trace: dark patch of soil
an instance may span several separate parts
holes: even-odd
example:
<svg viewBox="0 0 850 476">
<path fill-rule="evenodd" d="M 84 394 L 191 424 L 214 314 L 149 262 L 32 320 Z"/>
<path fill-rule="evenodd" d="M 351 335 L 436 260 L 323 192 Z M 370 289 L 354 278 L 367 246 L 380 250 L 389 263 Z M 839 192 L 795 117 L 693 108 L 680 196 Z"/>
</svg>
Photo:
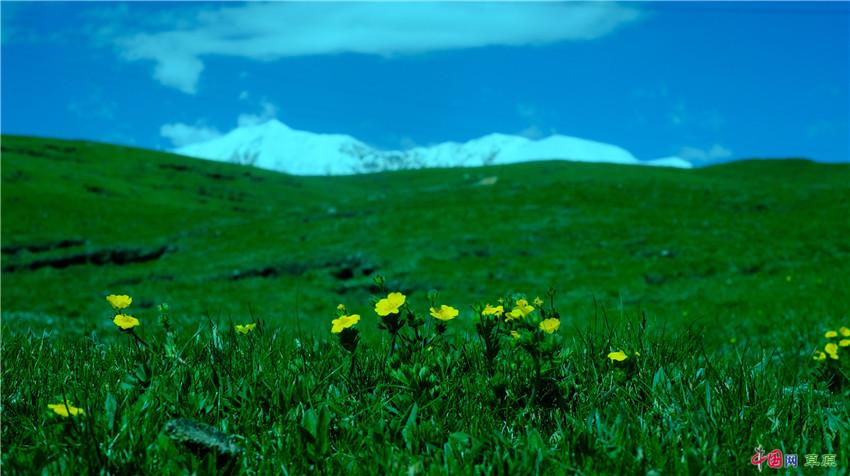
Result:
<svg viewBox="0 0 850 476">
<path fill-rule="evenodd" d="M 67 239 L 53 242 L 37 244 L 24 244 L 3 246 L 2 251 L 3 254 L 16 254 L 25 251 L 36 253 L 48 251 L 56 249 L 61 249 L 84 245 L 87 240 L 79 239 Z"/>
<path fill-rule="evenodd" d="M 158 259 L 171 249 L 167 245 L 156 249 L 139 249 L 135 248 L 115 249 L 106 249 L 85 253 L 76 254 L 59 257 L 36 260 L 29 263 L 4 266 L 2 272 L 15 272 L 21 270 L 28 270 L 32 271 L 47 267 L 62 269 L 72 266 L 91 264 L 97 266 L 116 265 L 120 266 L 151 261 Z"/>
</svg>

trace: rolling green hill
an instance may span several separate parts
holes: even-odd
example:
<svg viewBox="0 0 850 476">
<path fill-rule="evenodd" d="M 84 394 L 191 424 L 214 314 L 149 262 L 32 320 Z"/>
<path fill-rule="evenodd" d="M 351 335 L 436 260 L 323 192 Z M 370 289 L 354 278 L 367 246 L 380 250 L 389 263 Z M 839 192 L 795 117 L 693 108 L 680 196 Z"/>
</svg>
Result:
<svg viewBox="0 0 850 476">
<path fill-rule="evenodd" d="M 429 289 L 438 289 L 446 302 L 469 303 L 516 290 L 541 295 L 552 285 L 559 290 L 558 304 L 568 319 L 579 322 L 603 307 L 611 313 L 644 311 L 656 324 L 706 324 L 721 338 L 736 332 L 753 333 L 773 326 L 831 321 L 847 315 L 850 298 L 850 166 L 818 164 L 802 160 L 748 161 L 690 170 L 560 162 L 544 162 L 488 168 L 424 170 L 344 177 L 294 177 L 240 166 L 190 159 L 165 153 L 86 142 L 2 136 L 2 304 L 4 329 L 57 327 L 82 332 L 115 327 L 103 298 L 107 293 L 128 293 L 137 298 L 139 315 L 155 314 L 155 305 L 166 301 L 184 324 L 207 318 L 241 321 L 253 316 L 307 330 L 325 328 L 338 301 L 367 316 L 373 278 L 377 273 L 421 303 Z"/>
</svg>

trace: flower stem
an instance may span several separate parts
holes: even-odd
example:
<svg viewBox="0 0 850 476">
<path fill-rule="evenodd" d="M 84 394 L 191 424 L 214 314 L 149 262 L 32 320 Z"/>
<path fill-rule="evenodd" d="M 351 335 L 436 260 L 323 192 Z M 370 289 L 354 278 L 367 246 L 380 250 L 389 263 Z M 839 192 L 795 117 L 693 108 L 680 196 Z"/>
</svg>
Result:
<svg viewBox="0 0 850 476">
<path fill-rule="evenodd" d="M 134 330 L 130 329 L 129 333 L 135 338 L 137 342 L 141 343 L 145 348 L 149 348 L 149 344 L 146 343 L 141 337 L 136 334 Z"/>
</svg>

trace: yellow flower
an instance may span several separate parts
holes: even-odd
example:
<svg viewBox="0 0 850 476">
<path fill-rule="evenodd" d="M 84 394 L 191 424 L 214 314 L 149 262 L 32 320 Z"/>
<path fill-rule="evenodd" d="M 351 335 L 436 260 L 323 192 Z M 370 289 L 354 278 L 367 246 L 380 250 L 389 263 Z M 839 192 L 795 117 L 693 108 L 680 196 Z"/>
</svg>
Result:
<svg viewBox="0 0 850 476">
<path fill-rule="evenodd" d="M 360 321 L 360 315 L 355 314 L 351 315 L 344 315 L 332 321 L 332 328 L 331 332 L 335 334 L 341 333 L 344 329 L 352 327 L 355 324 Z"/>
<path fill-rule="evenodd" d="M 345 311 L 345 306 L 344 304 L 340 304 L 337 306 L 337 310 L 341 311 Z"/>
<path fill-rule="evenodd" d="M 450 306 L 445 305 L 441 305 L 440 309 L 436 309 L 432 307 L 430 309 L 430 315 L 433 317 L 442 321 L 446 321 L 454 319 L 459 313 L 457 309 Z"/>
<path fill-rule="evenodd" d="M 235 330 L 240 333 L 244 335 L 246 335 L 251 332 L 255 329 L 257 324 L 255 323 L 249 323 L 251 324 L 240 325 L 238 324 L 234 326 Z"/>
<path fill-rule="evenodd" d="M 830 331 L 826 331 L 824 335 L 826 339 L 827 338 L 834 338 L 838 336 L 838 334 L 837 332 L 833 330 L 828 330 Z"/>
<path fill-rule="evenodd" d="M 838 354 L 838 346 L 834 343 L 829 343 L 825 345 L 824 349 L 827 354 L 834 360 L 838 360 L 839 359 Z"/>
<path fill-rule="evenodd" d="M 405 303 L 406 297 L 404 294 L 397 292 L 389 293 L 387 297 L 378 301 L 375 306 L 375 310 L 378 315 L 383 317 L 392 314 L 398 313 L 401 306 Z"/>
<path fill-rule="evenodd" d="M 132 298 L 127 295 L 108 295 L 106 298 L 113 308 L 117 310 L 127 308 L 132 302 Z"/>
<path fill-rule="evenodd" d="M 132 329 L 140 324 L 139 320 L 132 316 L 128 315 L 121 314 L 117 314 L 113 319 L 113 323 L 121 329 L 124 330 Z"/>
<path fill-rule="evenodd" d="M 813 356 L 813 359 L 816 361 L 822 361 L 826 359 L 826 355 L 824 352 L 820 351 L 816 351 Z"/>
<path fill-rule="evenodd" d="M 52 410 L 56 414 L 66 418 L 70 416 L 74 416 L 85 413 L 83 409 L 75 407 L 67 403 L 67 400 L 65 403 L 53 404 L 48 404 L 47 407 Z"/>
<path fill-rule="evenodd" d="M 487 303 L 485 307 L 480 314 L 484 315 L 490 315 L 501 316 L 504 312 L 503 306 L 499 305 L 499 306 L 494 307 Z"/>
<path fill-rule="evenodd" d="M 533 300 L 533 304 L 538 307 L 543 305 L 544 303 L 544 301 L 538 296 Z"/>
<path fill-rule="evenodd" d="M 550 318 L 542 321 L 539 325 L 540 329 L 541 329 L 550 335 L 559 329 L 560 323 L 559 319 L 554 318 Z"/>
<path fill-rule="evenodd" d="M 520 334 L 518 331 L 514 330 L 510 331 L 510 333 L 513 339 L 515 339 L 515 340 L 520 338 Z"/>
<path fill-rule="evenodd" d="M 845 327 L 841 327 L 839 330 L 839 333 L 844 337 L 850 337 L 850 328 Z"/>
<path fill-rule="evenodd" d="M 529 305 L 527 300 L 523 299 L 518 299 L 516 305 L 513 310 L 509 314 L 507 320 L 523 318 L 532 312 L 535 308 Z"/>
<path fill-rule="evenodd" d="M 623 351 L 621 350 L 617 350 L 619 351 L 609 353 L 607 356 L 610 360 L 614 361 L 621 362 L 627 359 L 628 358 L 627 354 Z"/>
<path fill-rule="evenodd" d="M 839 341 L 839 346 L 842 347 L 846 347 L 850 346 L 850 339 L 843 339 Z"/>
</svg>

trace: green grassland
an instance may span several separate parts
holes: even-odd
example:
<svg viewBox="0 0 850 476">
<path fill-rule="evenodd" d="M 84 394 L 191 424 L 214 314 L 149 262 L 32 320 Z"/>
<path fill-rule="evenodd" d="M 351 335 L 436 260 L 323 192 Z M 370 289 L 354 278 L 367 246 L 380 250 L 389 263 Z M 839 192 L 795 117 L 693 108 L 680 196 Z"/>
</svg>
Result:
<svg viewBox="0 0 850 476">
<path fill-rule="evenodd" d="M 555 162 L 468 169 L 439 169 L 344 177 L 294 177 L 235 165 L 195 160 L 165 153 L 85 142 L 2 136 L 2 468 L 12 471 L 76 474 L 100 468 L 118 474 L 189 472 L 414 474 L 719 473 L 755 471 L 748 461 L 756 444 L 798 453 L 837 453 L 839 473 L 850 469 L 847 363 L 850 358 L 818 364 L 810 358 L 826 330 L 850 325 L 850 165 L 818 164 L 803 160 L 745 161 L 692 170 Z M 470 306 L 515 293 L 541 297 L 552 287 L 562 324 L 536 377 L 534 357 L 506 337 L 496 358 L 485 358 Z M 389 343 L 370 304 L 378 274 L 426 317 L 429 289 L 462 311 L 432 348 L 388 355 Z M 234 435 L 243 452 L 231 461 L 189 452 L 166 437 L 165 422 L 176 417 L 192 418 Z M 356 368 L 328 330 L 340 302 L 363 317 Z M 143 322 L 137 332 L 151 347 L 139 347 L 115 329 L 106 294 L 132 294 L 132 313 Z M 64 419 L 45 410 L 64 396 L 87 409 L 84 417 Z M 620 366 L 604 357 L 618 347 L 641 352 Z M 231 323 L 262 322 L 251 335 L 234 334 Z M 156 307 L 167 301 L 172 335 L 167 336 Z"/>
<path fill-rule="evenodd" d="M 707 322 L 732 334 L 772 326 L 780 319 L 818 321 L 845 316 L 850 298 L 850 187 L 850 167 L 797 161 L 743 162 L 696 170 L 651 169 L 613 165 L 548 162 L 493 168 L 414 171 L 350 177 L 294 177 L 226 164 L 194 160 L 167 154 L 91 143 L 4 137 L 2 165 L 3 312 L 8 324 L 56 324 L 86 332 L 111 328 L 102 297 L 117 292 L 138 296 L 143 314 L 162 301 L 190 322 L 208 314 L 220 319 L 241 319 L 249 313 L 273 323 L 322 330 L 336 302 L 366 303 L 374 274 L 380 273 L 417 299 L 430 289 L 439 289 L 448 302 L 468 302 L 491 299 L 495 293 L 514 291 L 542 294 L 550 286 L 558 288 L 562 313 L 579 323 L 592 313 L 596 302 L 612 309 L 639 309 L 668 323 Z M 159 258 L 116 266 L 109 261 L 61 267 L 62 259 L 102 253 L 150 254 L 166 248 Z M 494 186 L 476 186 L 481 177 L 500 177 Z"/>
</svg>

